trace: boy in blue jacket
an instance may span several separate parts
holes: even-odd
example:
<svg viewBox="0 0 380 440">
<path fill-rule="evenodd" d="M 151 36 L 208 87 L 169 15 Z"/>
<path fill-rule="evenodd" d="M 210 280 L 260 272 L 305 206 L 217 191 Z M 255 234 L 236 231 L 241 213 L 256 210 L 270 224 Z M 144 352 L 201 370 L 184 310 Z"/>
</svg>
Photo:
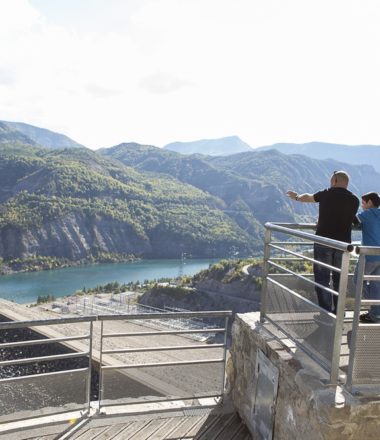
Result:
<svg viewBox="0 0 380 440">
<path fill-rule="evenodd" d="M 380 197 L 375 191 L 362 195 L 362 207 L 363 211 L 357 214 L 357 220 L 360 222 L 362 231 L 362 244 L 365 246 L 380 246 Z M 364 297 L 367 299 L 380 300 L 380 281 L 372 281 L 370 282 L 365 282 L 363 288 Z M 365 274 L 370 275 L 376 275 L 380 276 L 380 255 L 375 255 L 371 256 L 366 256 L 365 270 Z M 364 323 L 380 323 L 380 305 L 371 306 L 368 313 L 360 315 L 360 321 Z"/>
</svg>

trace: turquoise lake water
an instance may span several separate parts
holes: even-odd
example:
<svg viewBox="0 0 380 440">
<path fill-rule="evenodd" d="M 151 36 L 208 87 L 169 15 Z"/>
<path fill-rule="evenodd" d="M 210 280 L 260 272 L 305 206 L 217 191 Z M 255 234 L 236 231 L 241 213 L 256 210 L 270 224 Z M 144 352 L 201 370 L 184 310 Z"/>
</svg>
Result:
<svg viewBox="0 0 380 440">
<path fill-rule="evenodd" d="M 84 287 L 89 288 L 115 281 L 123 283 L 157 279 L 165 277 L 176 277 L 181 274 L 186 275 L 193 275 L 218 260 L 202 259 L 196 259 L 184 261 L 171 259 L 173 260 L 147 260 L 125 263 L 100 264 L 66 268 L 46 271 L 0 276 L 0 297 L 18 303 L 29 303 L 36 302 L 38 296 L 51 294 L 57 297 L 71 294 Z"/>
</svg>

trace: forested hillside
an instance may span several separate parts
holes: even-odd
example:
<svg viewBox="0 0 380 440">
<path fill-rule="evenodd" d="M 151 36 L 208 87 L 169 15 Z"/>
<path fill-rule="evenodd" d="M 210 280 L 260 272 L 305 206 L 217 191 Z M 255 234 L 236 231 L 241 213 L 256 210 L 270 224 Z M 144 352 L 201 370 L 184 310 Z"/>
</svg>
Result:
<svg viewBox="0 0 380 440">
<path fill-rule="evenodd" d="M 262 224 L 268 221 L 286 222 L 315 220 L 317 212 L 315 204 L 294 203 L 285 196 L 286 190 L 293 189 L 299 192 L 308 192 L 312 193 L 329 186 L 329 180 L 333 170 L 346 169 L 351 176 L 350 190 L 359 195 L 377 188 L 380 176 L 371 166 L 364 165 L 354 166 L 331 160 L 316 160 L 299 155 L 286 155 L 273 150 L 259 152 L 255 151 L 226 156 L 214 157 L 198 155 L 187 156 L 153 147 L 134 144 L 122 144 L 115 147 L 101 150 L 102 154 L 119 160 L 135 169 L 170 175 L 183 182 L 189 183 L 223 200 L 226 205 L 225 212 L 244 229 L 255 235 L 262 230 Z"/>
<path fill-rule="evenodd" d="M 184 252 L 195 257 L 218 257 L 230 255 L 249 256 L 261 252 L 264 226 L 265 221 L 284 222 L 315 221 L 318 208 L 313 204 L 294 203 L 284 195 L 287 189 L 312 193 L 329 185 L 329 178 L 333 170 L 345 169 L 351 174 L 351 188 L 357 195 L 377 189 L 380 176 L 371 166 L 364 165 L 356 166 L 330 160 L 317 160 L 299 155 L 285 155 L 276 151 L 250 151 L 228 156 L 183 155 L 172 151 L 136 144 L 123 144 L 95 152 L 85 148 L 41 148 L 36 142 L 19 131 L 0 122 L 0 257 L 4 260 L 43 258 L 65 259 L 69 261 L 89 261 L 136 256 L 161 258 L 178 257 Z"/>
<path fill-rule="evenodd" d="M 62 257 L 77 260 L 101 253 L 115 253 L 159 257 L 178 257 L 185 251 L 195 256 L 221 256 L 236 248 L 248 255 L 260 246 L 258 237 L 251 237 L 223 212 L 224 204 L 222 200 L 166 175 L 145 175 L 131 168 L 86 149 L 47 150 L 27 147 L 16 149 L 4 147 L 0 149 L 0 256 L 6 259 L 39 255 Z"/>
</svg>

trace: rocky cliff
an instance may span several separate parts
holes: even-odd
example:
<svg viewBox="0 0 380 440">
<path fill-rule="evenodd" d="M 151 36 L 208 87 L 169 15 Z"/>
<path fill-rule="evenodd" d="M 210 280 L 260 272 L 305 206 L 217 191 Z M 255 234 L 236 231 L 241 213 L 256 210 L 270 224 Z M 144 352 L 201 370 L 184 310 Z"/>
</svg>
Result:
<svg viewBox="0 0 380 440">
<path fill-rule="evenodd" d="M 223 212 L 224 202 L 216 197 L 166 175 L 145 174 L 86 149 L 49 150 L 29 147 L 15 149 L 8 146 L 0 148 L 0 258 L 6 259 L 45 256 L 64 258 L 74 261 L 96 256 L 101 253 L 133 254 L 146 257 L 179 258 L 183 251 L 196 257 L 214 257 L 228 255 L 231 249 L 237 249 L 244 254 L 249 254 L 258 246 L 259 240 L 257 236 L 251 236 Z"/>
<path fill-rule="evenodd" d="M 147 238 L 139 236 L 128 223 L 101 216 L 94 216 L 90 222 L 86 216 L 76 213 L 71 213 L 44 223 L 40 226 L 31 226 L 27 228 L 7 227 L 0 229 L 0 254 L 4 259 L 23 258 L 34 256 L 51 256 L 73 260 L 85 259 L 90 255 L 95 255 L 100 252 L 138 255 L 151 252 L 151 246 Z"/>
</svg>

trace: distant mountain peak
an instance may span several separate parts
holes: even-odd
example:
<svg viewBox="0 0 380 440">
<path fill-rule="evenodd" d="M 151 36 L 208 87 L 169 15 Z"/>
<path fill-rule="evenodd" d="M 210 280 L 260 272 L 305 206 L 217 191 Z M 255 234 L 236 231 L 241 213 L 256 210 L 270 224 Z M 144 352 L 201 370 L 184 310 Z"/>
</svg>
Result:
<svg viewBox="0 0 380 440">
<path fill-rule="evenodd" d="M 65 135 L 42 128 L 21 122 L 4 121 L 0 121 L 0 135 L 4 135 L 2 140 L 0 136 L 0 142 L 5 143 L 22 143 L 26 145 L 31 145 L 53 149 L 76 148 L 83 148 L 84 146 L 76 142 Z M 5 126 L 9 129 L 5 134 Z"/>
<path fill-rule="evenodd" d="M 237 136 L 230 136 L 217 139 L 205 139 L 196 141 L 184 142 L 176 142 L 165 145 L 163 149 L 174 151 L 183 154 L 202 154 L 212 156 L 225 156 L 243 152 L 252 151 L 251 147 Z"/>
<path fill-rule="evenodd" d="M 260 147 L 255 151 L 276 150 L 284 154 L 290 155 L 294 154 L 303 155 L 314 159 L 325 160 L 335 160 L 354 165 L 365 164 L 371 165 L 378 171 L 380 171 L 380 146 L 376 145 L 348 145 L 314 141 L 312 142 L 298 144 L 294 143 L 278 143 L 270 146 Z"/>
<path fill-rule="evenodd" d="M 109 148 L 136 148 L 136 149 L 144 147 L 151 148 L 158 148 L 158 147 L 151 145 L 146 144 L 142 144 L 135 142 L 124 142 L 122 143 L 117 145 Z"/>
<path fill-rule="evenodd" d="M 0 121 L 0 144 L 14 145 L 18 145 L 33 146 L 31 147 L 37 146 L 37 143 L 28 136 L 21 132 L 13 128 L 3 121 Z"/>
</svg>

